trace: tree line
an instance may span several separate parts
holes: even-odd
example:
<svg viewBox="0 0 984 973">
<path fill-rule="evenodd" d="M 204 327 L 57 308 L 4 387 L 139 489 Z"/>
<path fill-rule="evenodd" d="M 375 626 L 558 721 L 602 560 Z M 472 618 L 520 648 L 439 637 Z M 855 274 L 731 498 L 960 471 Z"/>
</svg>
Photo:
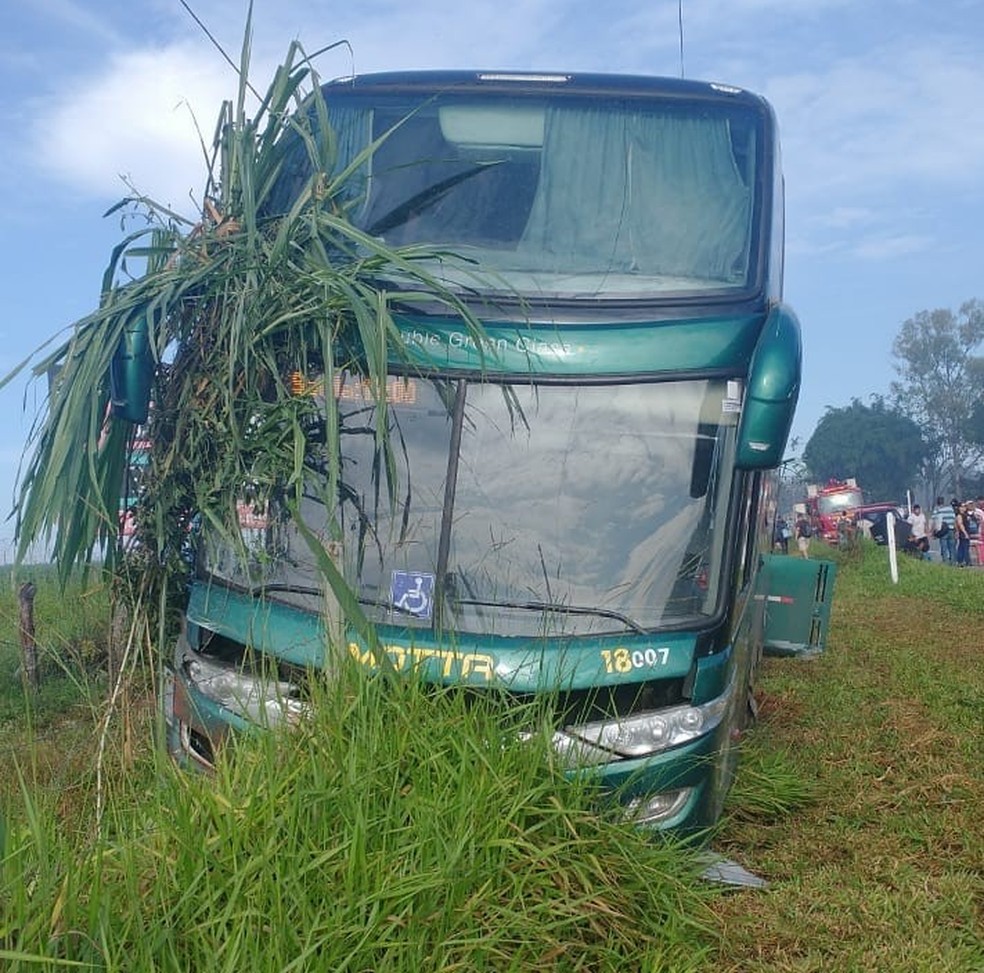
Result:
<svg viewBox="0 0 984 973">
<path fill-rule="evenodd" d="M 806 477 L 817 482 L 854 477 L 870 499 L 901 499 L 910 488 L 929 498 L 939 495 L 965 497 L 984 493 L 984 357 L 979 352 L 984 339 L 984 304 L 975 298 L 957 309 L 922 310 L 903 323 L 891 347 L 895 376 L 888 396 L 873 395 L 868 405 L 855 398 L 845 407 L 828 407 L 802 452 Z"/>
</svg>

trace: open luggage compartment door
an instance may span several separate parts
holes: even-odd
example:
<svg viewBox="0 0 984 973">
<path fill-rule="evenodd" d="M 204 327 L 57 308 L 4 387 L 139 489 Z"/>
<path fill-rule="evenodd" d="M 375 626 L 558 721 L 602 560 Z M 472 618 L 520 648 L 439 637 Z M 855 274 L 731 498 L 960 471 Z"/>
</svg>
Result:
<svg viewBox="0 0 984 973">
<path fill-rule="evenodd" d="M 824 650 L 833 595 L 836 566 L 835 562 L 769 554 L 764 556 L 762 569 L 759 575 L 759 590 L 756 597 L 765 602 L 764 641 L 764 654 L 771 656 L 806 656 L 818 654 Z"/>
</svg>

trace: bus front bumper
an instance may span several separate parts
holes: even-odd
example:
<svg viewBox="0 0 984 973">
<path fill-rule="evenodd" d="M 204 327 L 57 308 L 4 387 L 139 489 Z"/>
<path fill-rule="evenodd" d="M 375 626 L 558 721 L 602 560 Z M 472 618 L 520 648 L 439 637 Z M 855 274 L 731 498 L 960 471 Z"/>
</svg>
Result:
<svg viewBox="0 0 984 973">
<path fill-rule="evenodd" d="M 572 774 L 588 773 L 614 801 L 624 807 L 626 819 L 638 825 L 689 833 L 705 829 L 716 821 L 733 774 L 735 685 L 732 680 L 723 694 L 701 706 L 682 706 L 633 715 L 621 720 L 569 726 L 555 732 L 550 742 Z M 231 733 L 253 732 L 260 727 L 293 722 L 304 715 L 291 699 L 285 704 L 282 684 L 271 684 L 268 699 L 261 699 L 260 712 L 269 718 L 257 721 L 254 706 L 245 707 L 216 699 L 214 677 L 196 682 L 203 669 L 185 664 L 168 670 L 163 695 L 168 751 L 179 764 L 210 771 L 219 748 Z"/>
</svg>

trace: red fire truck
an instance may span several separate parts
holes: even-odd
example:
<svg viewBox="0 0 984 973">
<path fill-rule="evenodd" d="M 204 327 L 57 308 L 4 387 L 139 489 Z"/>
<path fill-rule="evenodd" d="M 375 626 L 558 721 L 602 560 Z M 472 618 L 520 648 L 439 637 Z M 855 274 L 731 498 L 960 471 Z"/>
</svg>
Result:
<svg viewBox="0 0 984 973">
<path fill-rule="evenodd" d="M 815 535 L 835 545 L 838 539 L 837 520 L 842 510 L 846 510 L 853 516 L 864 503 L 863 495 L 854 478 L 844 480 L 830 479 L 823 485 L 810 484 L 807 488 L 806 512 L 812 523 Z"/>
</svg>

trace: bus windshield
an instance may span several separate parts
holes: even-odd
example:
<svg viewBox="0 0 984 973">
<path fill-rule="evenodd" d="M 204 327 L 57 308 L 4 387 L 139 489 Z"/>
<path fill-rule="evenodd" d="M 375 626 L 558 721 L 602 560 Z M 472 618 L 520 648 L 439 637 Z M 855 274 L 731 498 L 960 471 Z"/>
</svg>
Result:
<svg viewBox="0 0 984 973">
<path fill-rule="evenodd" d="M 488 635 L 580 635 L 652 630 L 713 614 L 719 605 L 739 389 L 725 381 L 562 385 L 412 378 L 400 381 L 386 411 L 391 453 L 386 457 L 375 433 L 376 407 L 363 385 L 353 378 L 336 387 L 341 426 L 340 557 L 346 577 L 372 621 Z M 287 524 L 251 583 L 273 598 L 300 604 L 322 583 L 305 542 Z M 326 503 L 311 492 L 302 515 L 311 529 L 326 536 Z M 211 572 L 224 574 L 222 559 L 212 555 Z"/>
<path fill-rule="evenodd" d="M 746 105 L 722 101 L 543 93 L 516 95 L 449 91 L 442 93 L 368 93 L 328 86 L 329 115 L 337 141 L 335 173 L 352 169 L 342 193 L 349 215 L 361 229 L 393 246 L 423 244 L 447 251 L 428 268 L 447 284 L 468 292 L 521 295 L 526 300 L 658 299 L 685 294 L 726 295 L 752 285 L 755 269 L 762 144 L 761 117 Z M 306 176 L 300 162 L 293 183 L 295 190 Z M 371 156 L 359 156 L 377 138 L 382 140 Z"/>
</svg>

